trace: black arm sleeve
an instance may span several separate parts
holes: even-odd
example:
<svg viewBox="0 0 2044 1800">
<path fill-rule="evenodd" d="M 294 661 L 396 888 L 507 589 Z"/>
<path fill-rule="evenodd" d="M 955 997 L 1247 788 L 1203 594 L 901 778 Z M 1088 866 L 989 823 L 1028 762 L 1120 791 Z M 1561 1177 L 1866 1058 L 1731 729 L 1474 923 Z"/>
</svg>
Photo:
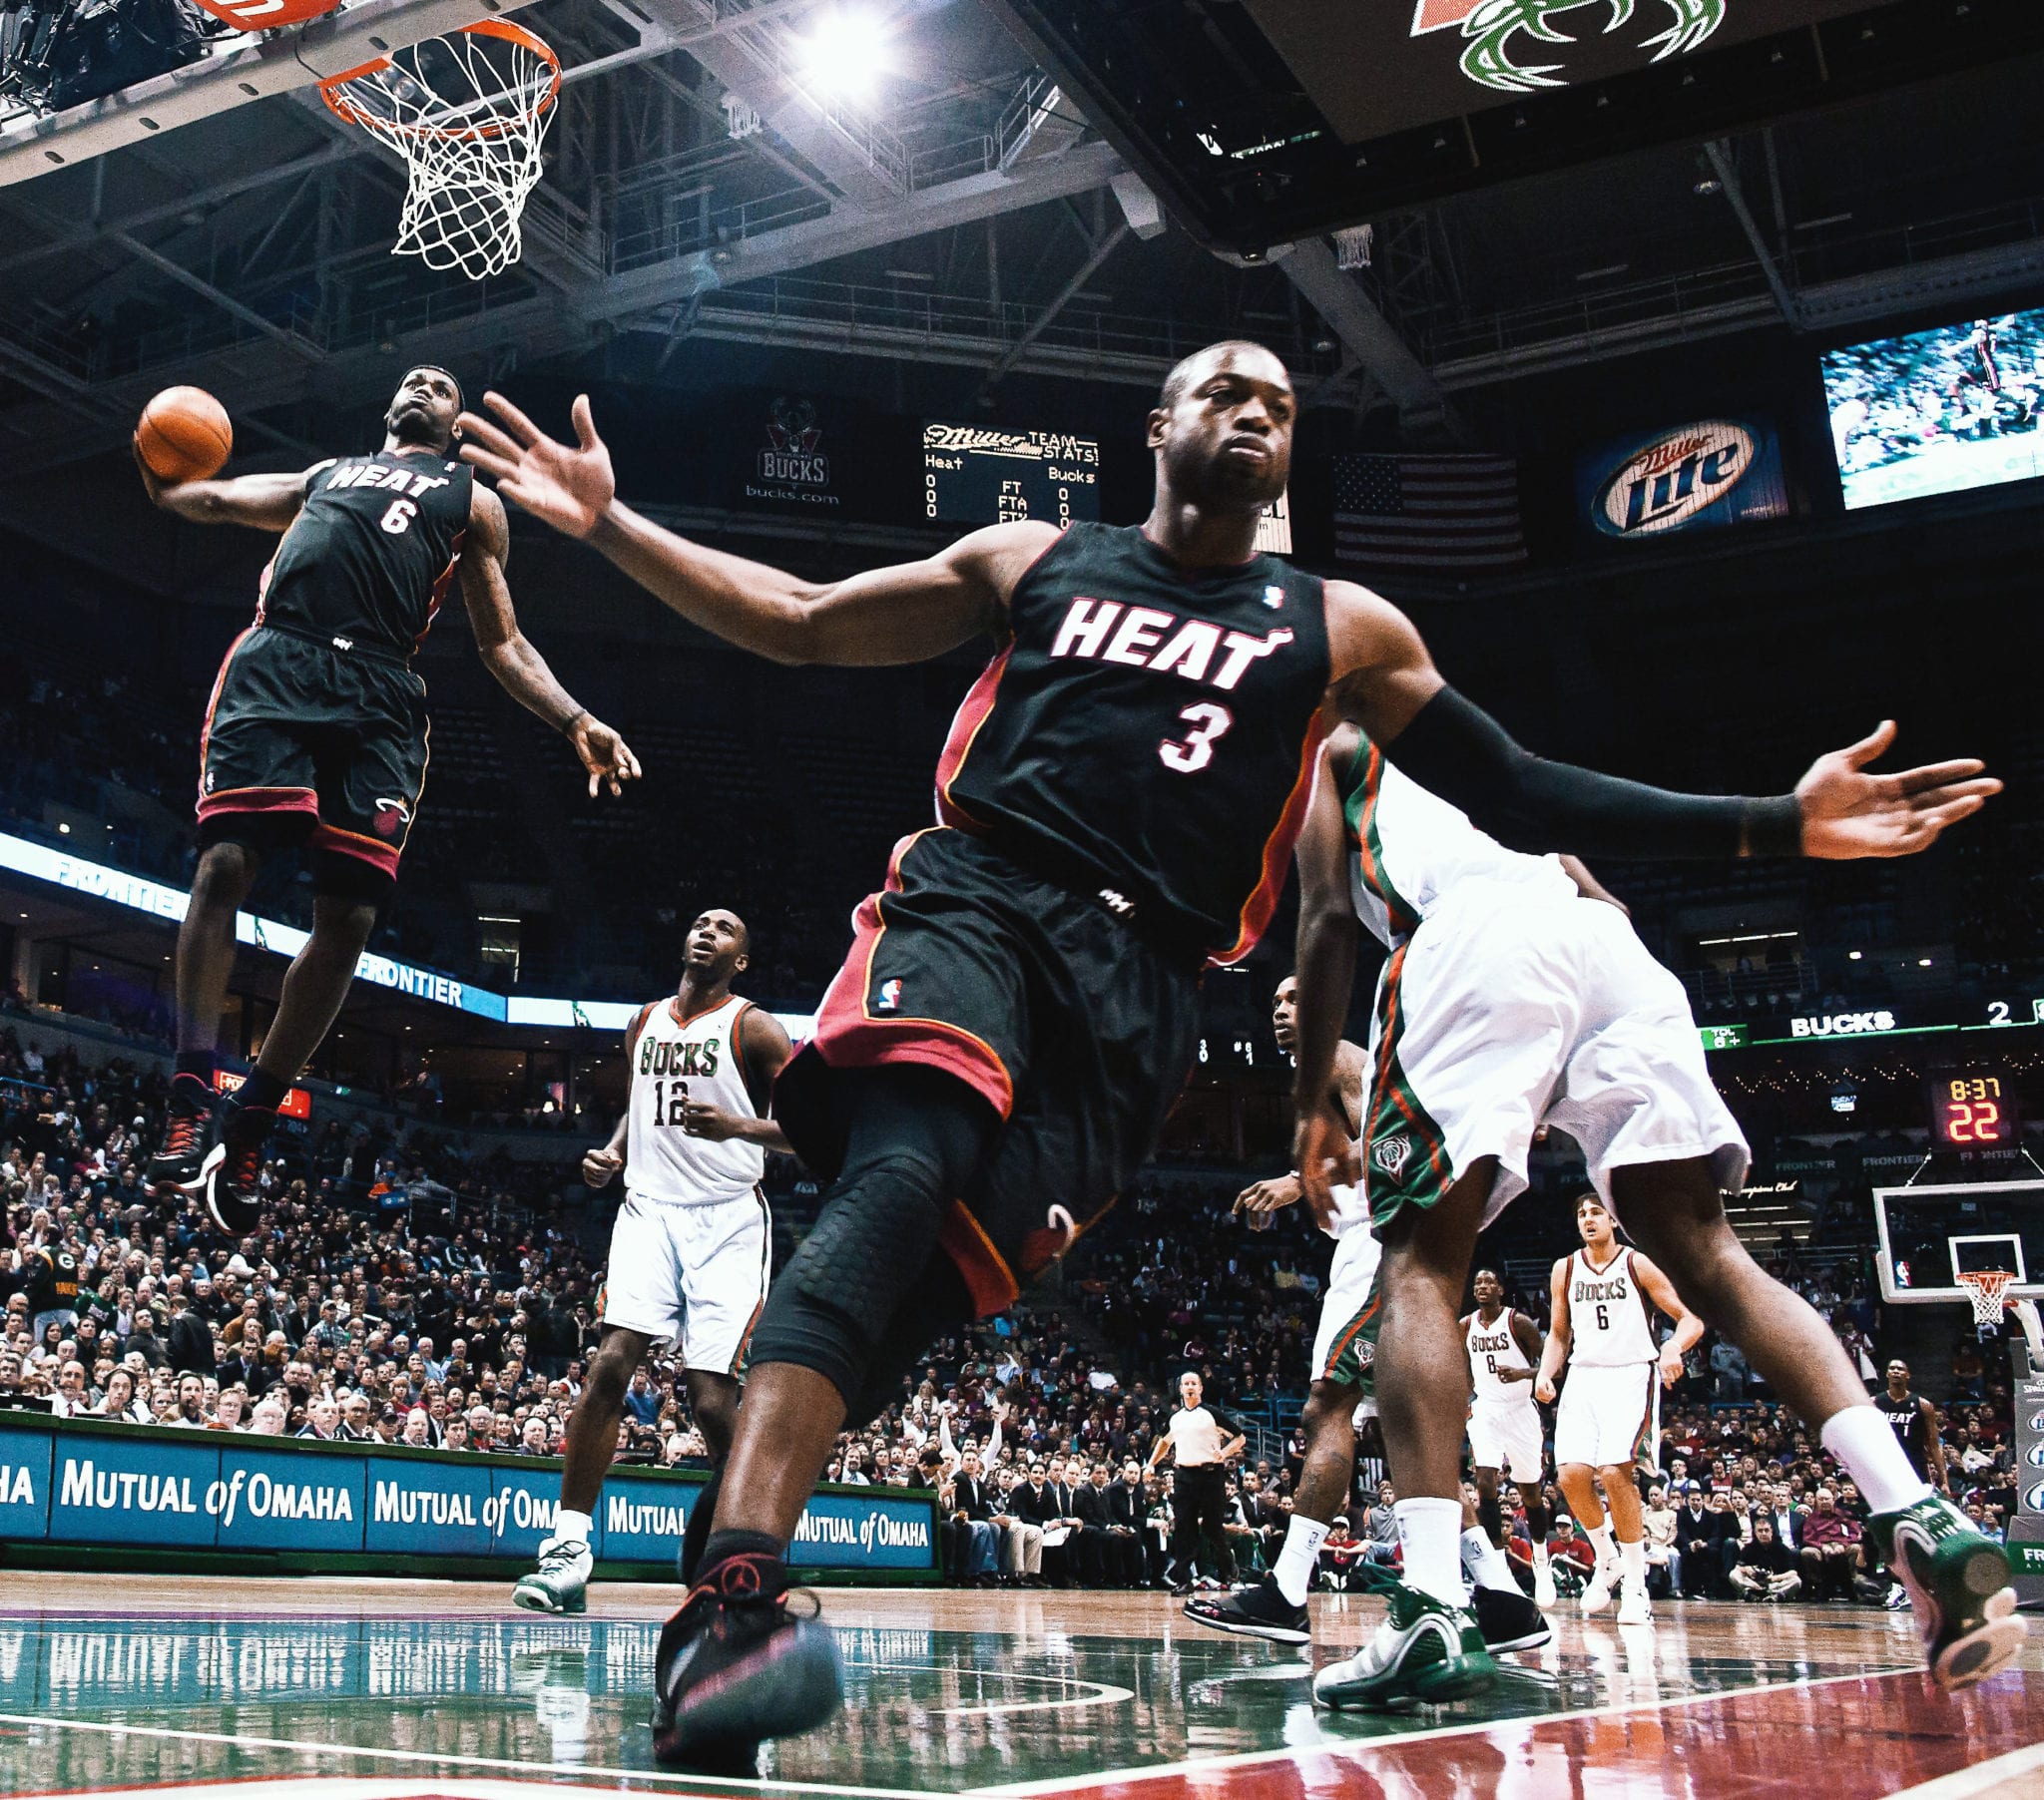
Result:
<svg viewBox="0 0 2044 1800">
<path fill-rule="evenodd" d="M 1638 858 L 1697 859 L 1800 853 L 1800 813 L 1793 795 L 1760 798 L 1682 794 L 1536 756 L 1521 746 L 1489 715 L 1450 686 L 1443 687 L 1384 750 L 1386 757 L 1421 785 L 1467 812 L 1476 824 L 1516 851 Z"/>
</svg>

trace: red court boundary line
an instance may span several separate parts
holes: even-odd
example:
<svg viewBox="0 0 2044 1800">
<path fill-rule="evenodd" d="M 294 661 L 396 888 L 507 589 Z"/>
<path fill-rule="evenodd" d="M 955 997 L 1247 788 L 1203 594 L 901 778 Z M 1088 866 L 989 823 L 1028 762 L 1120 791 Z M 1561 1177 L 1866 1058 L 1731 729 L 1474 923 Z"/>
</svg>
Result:
<svg viewBox="0 0 2044 1800">
<path fill-rule="evenodd" d="M 1669 1712 L 1857 1684 L 1868 1687 L 1902 1681 L 1925 1683 L 1928 1678 L 1919 1666 L 1795 1679 L 1646 1701 L 1454 1724 L 1342 1742 L 1249 1752 L 1051 1779 L 985 1786 L 964 1790 L 971 1800 L 1020 1800 L 1072 1793 L 1156 1796 L 1156 1800 L 1198 1795 L 1203 1800 L 1256 1799 L 1262 1793 L 1310 1791 L 1305 1765 L 1330 1761 L 1349 1764 L 1356 1779 L 1371 1779 L 1371 1767 L 1414 1746 L 1488 1736 L 1522 1747 L 1542 1733 L 1602 1720 L 1619 1728 Z M 2000 1754 L 1999 1747 L 1961 1741 L 1955 1770 L 1971 1766 L 1983 1753 Z M 1966 1697 L 1942 1699 L 1956 1725 L 1964 1726 Z M 1260 1771 L 1287 1778 L 1287 1787 L 1276 1790 L 1256 1778 Z M 1973 1692 L 1988 1692 L 2010 1677 L 2006 1673 Z M 1246 1778 L 1238 1782 L 1227 1778 L 1240 1772 Z M 2012 1671 L 2019 1680 L 2027 1671 Z"/>
</svg>

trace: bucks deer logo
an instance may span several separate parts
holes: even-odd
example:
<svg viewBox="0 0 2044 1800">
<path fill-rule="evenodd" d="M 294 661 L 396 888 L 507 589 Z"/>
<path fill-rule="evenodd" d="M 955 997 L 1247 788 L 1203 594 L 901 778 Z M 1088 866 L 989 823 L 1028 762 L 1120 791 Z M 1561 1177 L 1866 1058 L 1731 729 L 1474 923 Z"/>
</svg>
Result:
<svg viewBox="0 0 2044 1800">
<path fill-rule="evenodd" d="M 1416 0 L 1411 36 L 1455 26 L 1466 43 L 1459 63 L 1470 81 L 1500 92 L 1523 93 L 1568 85 L 1557 77 L 1562 65 L 1518 61 L 1517 57 L 1538 55 L 1537 45 L 1573 44 L 1577 38 L 1558 28 L 1558 17 L 1592 3 L 1610 8 L 1603 30 L 1607 35 L 1624 27 L 1633 18 L 1639 0 Z M 1668 6 L 1675 21 L 1646 42 L 1656 62 L 1696 50 L 1721 27 L 1729 0 L 1650 0 L 1650 4 Z"/>
</svg>

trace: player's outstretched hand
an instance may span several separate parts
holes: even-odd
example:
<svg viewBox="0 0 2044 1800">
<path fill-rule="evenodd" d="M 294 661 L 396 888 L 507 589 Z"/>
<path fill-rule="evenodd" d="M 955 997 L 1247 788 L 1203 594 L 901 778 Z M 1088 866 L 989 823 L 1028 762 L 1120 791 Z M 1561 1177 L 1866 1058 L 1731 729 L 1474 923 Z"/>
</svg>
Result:
<svg viewBox="0 0 2044 1800">
<path fill-rule="evenodd" d="M 590 1149 L 585 1154 L 582 1164 L 582 1176 L 586 1184 L 594 1188 L 605 1187 L 623 1166 L 624 1159 L 622 1154 L 606 1145 Z"/>
<path fill-rule="evenodd" d="M 153 503 L 158 502 L 166 484 L 149 466 L 142 453 L 138 432 L 131 440 L 131 448 L 148 497 Z"/>
<path fill-rule="evenodd" d="M 592 533 L 615 497 L 615 478 L 609 450 L 595 430 L 588 395 L 577 396 L 571 414 L 579 442 L 571 447 L 547 436 L 517 406 L 491 390 L 483 398 L 494 418 L 464 411 L 460 416 L 463 458 L 498 480 L 500 494 L 571 537 L 586 538 Z"/>
<path fill-rule="evenodd" d="M 1956 759 L 1889 774 L 1868 773 L 1866 766 L 1889 748 L 1896 734 L 1895 722 L 1886 719 L 1865 739 L 1819 758 L 1796 785 L 1795 794 L 1802 815 L 1802 853 L 1813 858 L 1844 859 L 1903 856 L 1927 849 L 1947 827 L 1977 811 L 2003 784 L 1983 774 L 1984 764 L 1976 759 Z"/>
<path fill-rule="evenodd" d="M 593 799 L 603 787 L 614 797 L 621 794 L 623 781 L 641 777 L 642 769 L 636 755 L 615 729 L 585 711 L 567 726 L 567 735 L 588 775 L 588 793 Z"/>
<path fill-rule="evenodd" d="M 1259 1181 L 1244 1189 L 1236 1198 L 1233 1209 L 1236 1213 L 1268 1214 L 1295 1203 L 1301 1198 L 1301 1185 L 1297 1176 L 1287 1174 L 1282 1176 Z"/>
<path fill-rule="evenodd" d="M 1304 1201 L 1317 1224 L 1324 1228 L 1333 1217 L 1332 1186 L 1355 1183 L 1360 1173 L 1355 1148 L 1340 1124 L 1322 1108 L 1317 1108 L 1298 1121 L 1294 1142 L 1294 1160 Z"/>
</svg>

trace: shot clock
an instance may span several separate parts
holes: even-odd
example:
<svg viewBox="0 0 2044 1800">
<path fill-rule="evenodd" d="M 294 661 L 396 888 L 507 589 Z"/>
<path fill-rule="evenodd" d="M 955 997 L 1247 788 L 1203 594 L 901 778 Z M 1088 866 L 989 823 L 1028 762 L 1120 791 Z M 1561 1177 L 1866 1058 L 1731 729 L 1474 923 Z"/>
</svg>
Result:
<svg viewBox="0 0 2044 1800">
<path fill-rule="evenodd" d="M 2003 1149 L 2019 1142 L 2021 1124 L 2013 1085 L 1999 1068 L 1979 1066 L 1966 1069 L 1941 1071 L 1930 1076 L 1926 1081 L 1932 1138 L 1941 1146 L 1962 1149 Z"/>
</svg>

